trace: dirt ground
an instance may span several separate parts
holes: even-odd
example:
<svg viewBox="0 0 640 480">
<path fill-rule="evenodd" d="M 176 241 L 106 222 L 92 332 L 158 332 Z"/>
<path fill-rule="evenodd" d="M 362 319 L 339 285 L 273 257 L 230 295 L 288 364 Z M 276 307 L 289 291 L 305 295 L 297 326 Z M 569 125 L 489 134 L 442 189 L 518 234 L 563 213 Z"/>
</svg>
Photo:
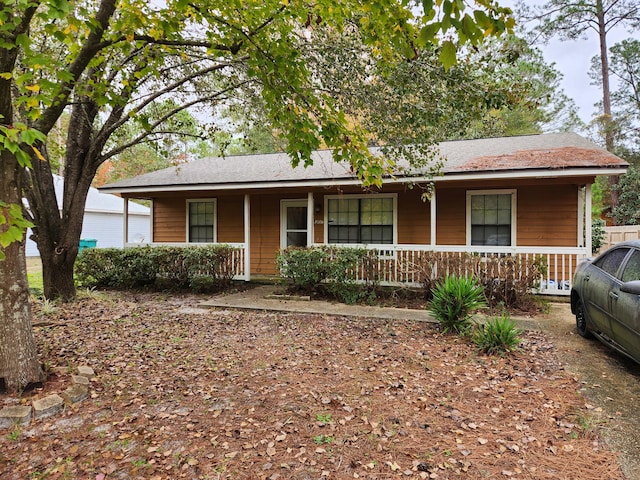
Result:
<svg viewBox="0 0 640 480">
<path fill-rule="evenodd" d="M 110 294 L 92 296 L 72 305 L 34 307 L 36 340 L 46 367 L 63 367 L 64 373 L 52 375 L 44 388 L 25 393 L 21 398 L 0 395 L 0 406 L 10 405 L 64 390 L 75 367 L 86 363 L 99 375 L 91 382 L 91 397 L 55 416 L 0 434 L 0 479 L 49 478 L 113 479 L 117 478 L 262 479 L 430 478 L 623 479 L 617 458 L 601 435 L 612 421 L 600 405 L 577 392 L 596 388 L 577 380 L 575 371 L 565 369 L 563 355 L 574 347 L 556 346 L 545 333 L 525 332 L 520 351 L 504 358 L 481 355 L 465 340 L 439 333 L 433 325 L 409 321 L 389 321 L 310 314 L 198 310 L 199 296 Z"/>
<path fill-rule="evenodd" d="M 601 429 L 607 442 L 615 451 L 620 452 L 620 460 L 626 479 L 640 479 L 640 417 L 637 409 L 640 402 L 640 366 L 595 340 L 586 340 L 578 335 L 575 328 L 575 321 L 568 304 L 555 304 L 549 315 L 540 317 L 539 324 L 550 336 L 557 350 L 556 355 L 567 371 L 575 376 L 580 383 L 580 391 L 592 405 L 602 408 Z"/>
</svg>

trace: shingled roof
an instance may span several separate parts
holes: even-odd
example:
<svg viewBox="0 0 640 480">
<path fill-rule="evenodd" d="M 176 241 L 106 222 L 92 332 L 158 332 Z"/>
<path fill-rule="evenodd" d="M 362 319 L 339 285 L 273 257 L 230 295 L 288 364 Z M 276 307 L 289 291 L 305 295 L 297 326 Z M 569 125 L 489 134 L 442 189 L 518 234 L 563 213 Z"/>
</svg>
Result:
<svg viewBox="0 0 640 480">
<path fill-rule="evenodd" d="M 564 175 L 615 175 L 623 173 L 629 164 L 576 133 L 554 133 L 548 134 L 442 142 L 438 146 L 439 153 L 444 160 L 443 175 L 435 178 L 437 182 L 455 179 L 478 178 L 499 178 L 546 177 Z M 313 165 L 306 167 L 300 166 L 292 168 L 289 157 L 283 153 L 232 156 L 221 158 L 205 158 L 106 185 L 99 190 L 110 193 L 139 193 L 143 192 L 283 187 L 303 185 L 352 184 L 358 183 L 348 164 L 333 162 L 331 149 L 312 152 Z M 413 181 L 429 178 L 426 171 L 414 171 Z M 406 177 L 400 176 L 388 180 L 394 182 L 406 181 Z"/>
</svg>

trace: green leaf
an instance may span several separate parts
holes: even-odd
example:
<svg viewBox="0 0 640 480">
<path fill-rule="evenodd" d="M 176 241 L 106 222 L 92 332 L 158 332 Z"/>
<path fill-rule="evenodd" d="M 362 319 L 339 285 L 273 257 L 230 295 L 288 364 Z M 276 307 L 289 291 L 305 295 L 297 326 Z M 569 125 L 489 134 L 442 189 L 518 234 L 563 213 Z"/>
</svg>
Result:
<svg viewBox="0 0 640 480">
<path fill-rule="evenodd" d="M 422 45 L 425 45 L 429 43 L 436 43 L 434 42 L 436 35 L 440 28 L 440 22 L 435 22 L 425 26 L 420 30 L 419 39 Z"/>
<path fill-rule="evenodd" d="M 457 59 L 456 58 L 457 49 L 455 45 L 452 41 L 448 40 L 444 42 L 443 41 L 439 56 L 439 61 L 444 65 L 445 70 L 449 70 L 452 66 L 456 64 Z"/>
<path fill-rule="evenodd" d="M 18 148 L 15 152 L 15 155 L 16 159 L 21 167 L 31 167 L 31 158 L 27 153 L 22 150 Z"/>
<path fill-rule="evenodd" d="M 491 26 L 491 21 L 484 11 L 480 10 L 475 10 L 473 13 L 476 22 L 481 28 L 485 30 Z"/>
<path fill-rule="evenodd" d="M 46 141 L 46 136 L 40 132 L 36 130 L 32 129 L 27 129 L 22 132 L 21 137 L 23 142 L 28 145 L 34 145 L 37 141 L 44 142 Z"/>
</svg>

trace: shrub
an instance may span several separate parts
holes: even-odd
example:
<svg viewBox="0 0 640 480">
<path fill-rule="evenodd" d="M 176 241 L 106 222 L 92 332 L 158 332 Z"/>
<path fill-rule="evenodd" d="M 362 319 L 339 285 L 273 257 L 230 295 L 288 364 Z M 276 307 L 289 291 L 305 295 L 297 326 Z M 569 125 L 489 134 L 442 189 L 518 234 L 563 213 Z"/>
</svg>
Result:
<svg viewBox="0 0 640 480">
<path fill-rule="evenodd" d="M 604 244 L 606 235 L 605 227 L 606 225 L 606 221 L 600 218 L 595 218 L 592 223 L 592 251 L 598 253 Z"/>
<path fill-rule="evenodd" d="M 422 252 L 411 259 L 411 264 L 405 267 L 417 280 L 423 287 L 426 298 L 431 298 L 433 289 L 448 276 L 473 277 L 483 287 L 487 303 L 491 308 L 495 308 L 502 304 L 512 308 L 528 310 L 536 307 L 533 292 L 538 285 L 541 277 L 546 271 L 546 265 L 543 257 L 526 257 L 515 255 L 485 255 L 466 253 L 432 252 Z"/>
<path fill-rule="evenodd" d="M 375 295 L 375 291 L 378 284 L 376 254 L 363 248 L 321 246 L 308 248 L 291 247 L 281 251 L 277 257 L 277 262 L 281 275 L 295 291 L 309 294 L 321 290 L 340 301 L 345 303 L 352 304 L 371 299 Z M 358 277 L 367 279 L 359 282 Z"/>
<path fill-rule="evenodd" d="M 328 291 L 333 297 L 346 304 L 353 304 L 365 301 L 370 300 L 372 295 L 375 296 L 375 289 L 377 285 L 377 279 L 368 277 L 367 272 L 369 272 L 371 266 L 370 255 L 369 251 L 363 248 L 341 247 L 331 247 L 327 248 L 328 255 L 327 262 L 328 266 L 326 287 Z M 358 270 L 365 274 L 359 276 L 368 279 L 363 282 L 357 282 Z"/>
<path fill-rule="evenodd" d="M 86 249 L 79 253 L 75 263 L 74 270 L 76 281 L 80 287 L 96 287 L 100 288 L 116 286 L 117 271 L 123 263 L 122 258 L 123 250 L 112 248 L 101 249 L 94 248 L 90 249 Z"/>
<path fill-rule="evenodd" d="M 281 276 L 290 282 L 295 291 L 306 293 L 310 293 L 314 291 L 320 283 L 326 279 L 329 265 L 327 263 L 328 256 L 327 251 L 323 248 L 310 248 L 290 247 L 284 250 L 281 250 L 277 257 L 277 263 Z"/>
<path fill-rule="evenodd" d="M 238 259 L 233 254 L 233 248 L 225 245 L 182 247 L 143 247 L 127 249 L 85 249 L 77 258 L 75 268 L 76 280 L 80 286 L 89 287 L 125 289 L 130 288 L 153 288 L 160 289 L 169 288 L 178 289 L 191 288 L 197 291 L 214 291 L 227 288 L 231 283 Z"/>
<path fill-rule="evenodd" d="M 520 336 L 523 330 L 517 329 L 515 323 L 511 319 L 509 313 L 505 311 L 501 316 L 491 319 L 484 325 L 480 324 L 476 326 L 472 336 L 472 340 L 482 352 L 489 354 L 502 354 L 514 351 L 520 342 Z"/>
<path fill-rule="evenodd" d="M 483 290 L 476 280 L 470 277 L 461 277 L 447 276 L 444 281 L 436 285 L 433 291 L 433 297 L 431 301 L 430 310 L 446 332 L 465 333 L 472 327 L 471 314 L 476 310 L 486 306 Z"/>
</svg>

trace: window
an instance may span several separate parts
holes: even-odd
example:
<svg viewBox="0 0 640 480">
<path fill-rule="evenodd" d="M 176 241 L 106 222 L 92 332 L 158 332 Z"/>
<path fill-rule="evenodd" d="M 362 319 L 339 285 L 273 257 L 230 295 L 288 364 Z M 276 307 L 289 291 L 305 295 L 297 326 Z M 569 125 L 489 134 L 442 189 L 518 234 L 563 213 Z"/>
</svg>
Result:
<svg viewBox="0 0 640 480">
<path fill-rule="evenodd" d="M 634 250 L 625 267 L 621 280 L 624 282 L 640 280 L 640 250 Z"/>
<path fill-rule="evenodd" d="M 327 235 L 328 243 L 382 244 L 393 244 L 395 239 L 395 196 L 376 196 L 363 197 L 353 196 L 342 196 L 338 198 L 327 198 Z"/>
<path fill-rule="evenodd" d="M 515 191 L 509 190 L 498 190 L 494 191 L 467 192 L 467 226 L 468 230 L 467 239 L 469 245 L 497 246 L 510 246 L 515 244 Z"/>
<path fill-rule="evenodd" d="M 615 276 L 616 273 L 629 252 L 629 248 L 618 248 L 609 250 L 606 254 L 598 258 L 593 264 L 598 267 L 612 276 Z"/>
<path fill-rule="evenodd" d="M 216 231 L 215 227 L 216 213 L 216 205 L 215 200 L 187 200 L 188 234 L 188 242 L 205 243 L 212 243 L 216 241 Z"/>
</svg>

